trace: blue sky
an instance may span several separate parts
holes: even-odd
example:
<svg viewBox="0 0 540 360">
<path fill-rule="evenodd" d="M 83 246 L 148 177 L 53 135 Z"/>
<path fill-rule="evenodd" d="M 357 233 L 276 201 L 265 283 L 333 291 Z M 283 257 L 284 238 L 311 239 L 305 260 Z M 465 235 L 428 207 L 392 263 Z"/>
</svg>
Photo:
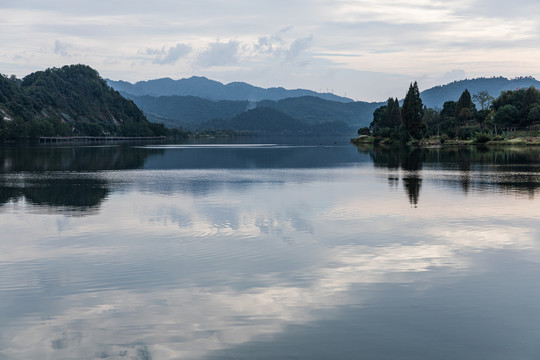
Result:
<svg viewBox="0 0 540 360">
<path fill-rule="evenodd" d="M 136 0 L 80 1 L 0 0 L 0 73 L 22 77 L 33 71 L 66 64 L 85 63 L 97 69 L 103 77 L 134 82 L 162 77 L 178 79 L 195 75 L 208 77 L 222 82 L 243 81 L 264 87 L 308 88 L 317 91 L 329 91 L 358 100 L 381 101 L 391 97 L 403 97 L 410 81 L 418 80 L 421 89 L 463 78 L 483 76 L 533 76 L 540 79 L 540 2 L 533 0 L 502 1 L 498 0 L 287 0 L 218 1 L 214 0 L 182 1 L 163 0 L 145 1 Z"/>
</svg>

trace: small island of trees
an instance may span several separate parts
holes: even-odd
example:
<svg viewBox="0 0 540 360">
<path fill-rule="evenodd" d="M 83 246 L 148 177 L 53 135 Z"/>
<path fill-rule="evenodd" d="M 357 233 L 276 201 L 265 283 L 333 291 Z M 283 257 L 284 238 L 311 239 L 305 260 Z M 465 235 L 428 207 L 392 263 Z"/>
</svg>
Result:
<svg viewBox="0 0 540 360">
<path fill-rule="evenodd" d="M 530 138 L 537 138 L 540 127 L 540 91 L 532 88 L 503 91 L 496 99 L 491 97 L 487 91 L 481 91 L 471 96 L 470 92 L 466 88 L 457 101 L 449 100 L 444 103 L 442 109 L 434 109 L 423 106 L 417 82 L 411 84 L 401 106 L 397 98 L 389 98 L 386 104 L 376 109 L 373 114 L 373 120 L 369 127 L 365 127 L 358 130 L 359 138 L 353 139 L 353 143 L 378 143 L 418 145 L 450 142 L 459 143 L 503 143 L 519 136 L 528 138 L 529 143 L 540 143 L 538 139 L 534 141 Z"/>
</svg>

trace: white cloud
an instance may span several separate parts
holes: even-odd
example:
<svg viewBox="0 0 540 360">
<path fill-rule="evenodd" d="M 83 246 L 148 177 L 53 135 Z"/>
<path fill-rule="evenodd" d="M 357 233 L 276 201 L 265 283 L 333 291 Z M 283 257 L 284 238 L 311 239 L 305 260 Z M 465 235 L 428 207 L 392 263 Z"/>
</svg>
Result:
<svg viewBox="0 0 540 360">
<path fill-rule="evenodd" d="M 219 42 L 219 41 L 209 44 L 207 49 L 198 55 L 197 64 L 202 67 L 225 66 L 237 64 L 238 60 L 238 54 L 240 47 L 240 42 L 234 40 L 230 40 L 226 43 Z"/>
<path fill-rule="evenodd" d="M 5 73 L 14 73 L 21 77 L 31 71 L 64 64 L 68 55 L 70 62 L 85 62 L 110 78 L 134 81 L 175 75 L 185 77 L 193 75 L 214 76 L 219 80 L 228 76 L 233 67 L 245 69 L 244 75 L 271 72 L 274 86 L 286 85 L 296 78 L 300 81 L 293 86 L 308 88 L 322 74 L 330 74 L 338 70 L 359 73 L 381 74 L 388 78 L 394 74 L 414 80 L 424 77 L 435 80 L 453 69 L 463 69 L 469 77 L 501 75 L 511 77 L 522 75 L 540 76 L 536 60 L 540 55 L 540 34 L 537 16 L 540 6 L 537 0 L 524 0 L 516 4 L 502 1 L 434 0 L 295 0 L 277 4 L 271 0 L 254 2 L 202 0 L 187 6 L 185 1 L 157 0 L 151 3 L 135 0 L 120 0 L 109 3 L 73 1 L 56 1 L 46 4 L 36 0 L 22 0 L 0 4 L 0 46 L 3 56 L 0 70 Z M 383 96 L 363 98 L 367 100 L 384 100 L 393 94 L 394 83 L 368 83 L 372 77 L 366 78 L 361 92 L 344 77 L 330 86 L 355 98 L 364 97 L 370 87 L 388 88 Z M 139 49 L 154 49 L 152 54 L 144 53 L 134 56 Z M 246 77 L 233 80 L 253 82 L 258 79 Z M 54 50 L 43 48 L 44 44 L 55 44 Z M 181 44 L 168 48 L 161 48 L 162 44 Z"/>
<path fill-rule="evenodd" d="M 9 224 L 17 241 L 0 241 L 0 262 L 7 270 L 6 283 L 45 291 L 42 312 L 46 317 L 32 321 L 34 313 L 13 325 L 0 344 L 7 358 L 83 358 L 136 356 L 139 349 L 160 359 L 203 358 L 209 352 L 256 340 L 265 335 L 280 334 L 290 324 L 310 324 L 322 309 L 335 309 L 348 304 L 357 306 L 378 300 L 376 284 L 412 285 L 420 283 L 424 289 L 452 276 L 464 277 L 477 272 L 470 258 L 481 251 L 488 255 L 504 248 L 521 256 L 538 246 L 535 222 L 530 216 L 537 204 L 528 200 L 510 202 L 502 214 L 492 198 L 489 193 L 469 203 L 466 208 L 431 199 L 431 206 L 417 208 L 413 217 L 419 226 L 405 227 L 404 211 L 408 205 L 405 197 L 401 205 L 371 192 L 369 180 L 363 192 L 357 192 L 358 169 L 349 169 L 346 182 L 340 177 L 338 186 L 347 186 L 352 191 L 329 192 L 316 198 L 308 197 L 329 179 L 326 171 L 278 170 L 266 171 L 262 178 L 281 195 L 262 200 L 257 188 L 244 185 L 262 176 L 258 170 L 230 172 L 215 170 L 136 174 L 137 184 L 126 184 L 125 173 L 98 174 L 112 181 L 122 181 L 128 188 L 142 186 L 136 191 L 120 191 L 94 216 L 67 219 L 61 214 L 29 214 L 34 225 L 28 228 L 28 218 L 19 216 L 23 202 L 12 203 L 0 218 L 0 225 Z M 363 229 L 358 234 L 385 235 L 401 230 L 399 239 L 383 241 L 354 241 L 341 245 L 335 244 L 346 224 Z M 252 254 L 258 267 L 250 274 L 235 272 L 234 259 L 248 257 Z M 203 179 L 220 179 L 209 186 L 209 193 L 199 193 L 184 185 Z M 89 292 L 80 291 L 79 284 L 91 286 L 109 284 L 109 277 L 125 281 L 120 286 L 98 287 Z M 279 247 L 274 232 L 295 240 L 294 246 Z M 313 228 L 308 232 L 295 226 L 290 210 Z M 161 183 L 174 183 L 172 193 L 153 194 Z M 383 217 L 395 220 L 391 229 L 380 226 L 376 220 Z M 58 271 L 56 263 L 63 265 L 67 259 L 75 259 L 69 271 Z M 497 265 L 497 257 L 482 256 L 486 268 Z M 214 212 L 223 206 L 223 218 L 213 218 L 208 211 L 209 205 Z M 466 217 L 475 226 L 451 226 Z M 150 284 L 144 274 L 148 271 L 160 281 Z M 292 270 L 276 267 L 276 258 L 281 266 L 291 260 Z M 299 274 L 310 274 L 298 283 L 290 279 Z M 481 226 L 484 218 L 501 219 L 494 222 Z M 283 178 L 294 178 L 294 184 L 282 185 Z M 356 284 L 363 284 L 362 293 L 354 293 Z M 270 272 L 264 265 L 265 258 L 272 263 Z M 137 287 L 139 283 L 151 286 L 142 291 Z M 208 278 L 227 279 L 212 284 Z M 103 219 L 117 218 L 113 226 Z M 528 219 L 527 223 L 516 223 L 515 219 Z M 324 238 L 333 243 L 325 247 Z M 24 262 L 34 266 L 16 266 Z M 62 296 L 51 297 L 57 290 Z M 29 284 L 18 279 L 35 281 Z"/>
<path fill-rule="evenodd" d="M 146 52 L 147 55 L 156 55 L 152 63 L 161 65 L 170 64 L 168 65 L 174 64 L 181 58 L 189 54 L 192 50 L 191 46 L 184 44 L 179 43 L 175 46 L 167 49 L 164 47 L 160 49 L 147 49 Z"/>
<path fill-rule="evenodd" d="M 68 57 L 69 55 L 68 50 L 70 47 L 69 45 L 62 42 L 58 40 L 55 41 L 54 53 L 57 54 L 58 54 L 64 57 Z"/>
<path fill-rule="evenodd" d="M 311 45 L 313 38 L 313 36 L 309 36 L 309 37 L 298 39 L 293 42 L 287 52 L 286 59 L 290 61 L 296 58 Z"/>
</svg>

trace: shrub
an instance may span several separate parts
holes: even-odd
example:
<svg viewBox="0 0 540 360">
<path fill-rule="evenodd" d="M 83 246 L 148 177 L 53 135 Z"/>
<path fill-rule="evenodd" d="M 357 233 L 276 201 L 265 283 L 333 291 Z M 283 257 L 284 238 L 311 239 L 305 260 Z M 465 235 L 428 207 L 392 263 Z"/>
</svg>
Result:
<svg viewBox="0 0 540 360">
<path fill-rule="evenodd" d="M 489 135 L 485 133 L 477 133 L 475 137 L 475 141 L 473 142 L 480 144 L 484 144 L 493 139 L 492 138 L 490 135 Z"/>
<path fill-rule="evenodd" d="M 370 131 L 368 127 L 363 127 L 359 129 L 358 130 L 358 135 L 368 135 L 368 136 L 370 135 Z"/>
</svg>

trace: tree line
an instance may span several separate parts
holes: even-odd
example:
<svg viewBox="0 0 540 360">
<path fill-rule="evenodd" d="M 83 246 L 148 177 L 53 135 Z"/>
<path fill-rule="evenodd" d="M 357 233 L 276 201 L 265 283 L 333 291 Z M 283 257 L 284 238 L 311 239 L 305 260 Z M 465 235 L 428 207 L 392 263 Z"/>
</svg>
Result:
<svg viewBox="0 0 540 360">
<path fill-rule="evenodd" d="M 401 106 L 397 98 L 389 98 L 386 104 L 376 109 L 373 114 L 373 120 L 369 126 L 358 130 L 359 135 L 369 135 L 374 137 L 376 141 L 397 142 L 407 142 L 436 137 L 442 142 L 449 139 L 469 140 L 473 139 L 478 142 L 485 142 L 498 139 L 506 132 L 518 130 L 536 130 L 540 128 L 540 91 L 532 87 L 501 92 L 497 98 L 493 98 L 487 91 L 481 91 L 471 96 L 466 88 L 457 101 L 449 100 L 444 103 L 442 109 L 428 108 L 422 104 L 417 82 L 410 86 Z"/>
</svg>

